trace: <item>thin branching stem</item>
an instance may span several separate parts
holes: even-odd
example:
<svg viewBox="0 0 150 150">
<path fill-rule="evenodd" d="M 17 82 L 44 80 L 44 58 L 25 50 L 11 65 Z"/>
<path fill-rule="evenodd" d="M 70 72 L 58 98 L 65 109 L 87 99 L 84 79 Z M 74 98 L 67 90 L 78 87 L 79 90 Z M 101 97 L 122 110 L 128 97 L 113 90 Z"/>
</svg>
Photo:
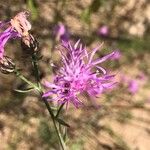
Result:
<svg viewBox="0 0 150 150">
<path fill-rule="evenodd" d="M 33 54 L 32 57 L 32 62 L 34 70 L 34 74 L 36 78 L 38 87 L 41 89 L 40 78 L 40 73 L 38 67 L 38 60 L 36 54 Z"/>
<path fill-rule="evenodd" d="M 42 98 L 42 100 L 45 104 L 48 111 L 52 119 L 54 126 L 54 127 L 56 131 L 56 133 L 58 137 L 62 150 L 66 150 L 66 147 L 65 142 L 64 142 L 60 132 L 57 127 L 55 117 L 51 108 L 49 105 L 49 104 L 45 98 Z M 35 76 L 37 80 L 37 85 L 40 90 L 42 91 L 40 93 L 42 97 L 43 93 L 40 82 L 40 75 L 38 65 L 38 60 L 36 54 L 33 54 L 32 59 L 32 61 L 34 69 Z"/>
<path fill-rule="evenodd" d="M 49 105 L 49 104 L 45 98 L 42 98 L 42 100 L 45 104 L 48 111 L 52 119 L 54 126 L 55 129 L 60 143 L 62 150 L 66 150 L 66 147 L 65 142 L 64 142 L 60 132 L 57 127 L 55 117 L 53 113 L 52 109 Z M 32 87 L 39 92 L 42 97 L 43 90 L 42 92 L 41 88 L 40 90 L 38 86 L 31 82 L 27 79 L 16 69 L 14 73 L 16 73 L 14 74 L 26 83 Z"/>
<path fill-rule="evenodd" d="M 46 99 L 43 99 L 43 101 L 45 104 L 52 119 L 56 132 L 60 142 L 61 146 L 62 149 L 65 150 L 66 150 L 66 147 L 65 142 L 64 142 L 60 132 L 57 127 L 54 114 L 53 113 L 51 108 L 48 103 Z"/>
<path fill-rule="evenodd" d="M 37 87 L 38 86 L 28 80 L 16 69 L 14 72 L 17 77 L 18 77 L 26 83 L 39 92 L 41 92 L 41 90 Z"/>
</svg>

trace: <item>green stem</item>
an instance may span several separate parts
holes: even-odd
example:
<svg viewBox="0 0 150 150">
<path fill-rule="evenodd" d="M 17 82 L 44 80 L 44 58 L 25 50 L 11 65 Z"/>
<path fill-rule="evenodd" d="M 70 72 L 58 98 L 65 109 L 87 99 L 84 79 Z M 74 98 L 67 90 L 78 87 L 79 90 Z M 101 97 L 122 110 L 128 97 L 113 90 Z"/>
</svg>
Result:
<svg viewBox="0 0 150 150">
<path fill-rule="evenodd" d="M 56 115 L 55 116 L 56 119 L 59 115 L 65 103 L 61 104 L 61 105 L 58 110 Z"/>
<path fill-rule="evenodd" d="M 34 70 L 34 74 L 36 78 L 38 87 L 41 89 L 40 79 L 40 75 L 38 67 L 38 62 L 36 54 L 33 54 L 32 57 L 32 62 Z"/>
<path fill-rule="evenodd" d="M 53 113 L 51 108 L 48 103 L 46 99 L 43 98 L 43 101 L 45 104 L 52 119 L 56 132 L 59 139 L 60 145 L 61 143 L 62 150 L 66 150 L 66 146 L 64 142 L 60 132 L 57 127 L 54 114 Z"/>
<path fill-rule="evenodd" d="M 55 119 L 55 117 L 51 108 L 49 105 L 49 104 L 45 98 L 42 98 L 42 100 L 45 104 L 50 115 L 52 119 L 54 126 L 54 127 L 56 131 L 56 133 L 58 137 L 62 150 L 66 150 L 66 147 L 60 132 L 57 127 Z M 38 66 L 38 62 L 36 54 L 35 53 L 32 57 L 32 59 L 34 70 L 35 76 L 37 80 L 37 84 L 41 91 L 40 93 L 42 97 L 43 93 L 40 82 L 39 70 Z"/>
<path fill-rule="evenodd" d="M 29 85 L 35 89 L 39 92 L 41 91 L 37 86 L 28 80 L 22 75 L 21 74 L 18 70 L 15 70 L 14 72 L 17 77 L 18 77 Z"/>
<path fill-rule="evenodd" d="M 42 98 L 42 100 L 45 104 L 50 115 L 52 119 L 54 126 L 55 129 L 59 140 L 60 144 L 62 148 L 62 150 L 66 150 L 66 147 L 62 137 L 61 136 L 61 135 L 56 125 L 55 117 L 53 113 L 52 109 L 49 105 L 49 104 L 45 98 Z M 34 84 L 28 80 L 22 75 L 21 74 L 18 70 L 15 70 L 15 73 L 17 77 L 18 77 L 26 83 L 28 84 L 40 93 L 42 97 L 42 93 L 43 93 L 41 89 L 38 88 L 40 87 L 36 87 L 38 86 Z"/>
</svg>

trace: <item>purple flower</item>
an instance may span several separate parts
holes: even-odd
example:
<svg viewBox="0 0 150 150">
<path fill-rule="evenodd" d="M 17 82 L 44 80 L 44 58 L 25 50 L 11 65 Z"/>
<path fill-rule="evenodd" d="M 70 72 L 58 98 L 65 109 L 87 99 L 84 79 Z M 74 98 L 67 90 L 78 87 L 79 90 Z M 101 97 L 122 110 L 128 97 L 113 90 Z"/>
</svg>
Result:
<svg viewBox="0 0 150 150">
<path fill-rule="evenodd" d="M 136 94 L 139 89 L 139 85 L 137 81 L 135 80 L 130 80 L 128 83 L 128 91 L 132 94 Z"/>
<path fill-rule="evenodd" d="M 67 30 L 67 29 L 63 23 L 59 22 L 58 25 L 55 26 L 53 32 L 54 35 L 59 42 L 59 40 L 68 41 L 69 39 L 69 34 Z"/>
<path fill-rule="evenodd" d="M 16 32 L 13 31 L 11 27 L 8 28 L 3 32 L 0 34 L 0 59 L 2 59 L 4 54 L 4 47 L 7 41 L 10 39 L 18 36 Z"/>
<path fill-rule="evenodd" d="M 0 59 L 2 59 L 4 54 L 4 47 L 8 40 L 13 38 L 24 37 L 28 35 L 28 31 L 31 29 L 31 25 L 30 24 L 27 20 L 26 18 L 28 14 L 27 12 L 21 12 L 17 14 L 14 18 L 9 21 L 5 22 L 0 22 L 0 27 L 2 30 L 5 26 L 6 29 L 2 32 L 0 34 Z"/>
<path fill-rule="evenodd" d="M 147 81 L 147 77 L 142 71 L 141 73 L 137 75 L 137 79 L 144 81 Z"/>
<path fill-rule="evenodd" d="M 114 76 L 115 75 L 108 75 L 105 69 L 98 65 L 101 63 L 112 57 L 114 54 L 114 52 L 111 53 L 101 58 L 100 58 L 93 60 L 94 55 L 102 45 L 99 46 L 92 50 L 92 52 L 88 53 L 86 49 L 87 48 L 83 48 L 82 44 L 79 44 L 80 40 L 78 40 L 73 47 L 70 43 L 71 42 L 63 42 L 62 45 L 66 50 L 68 52 L 61 51 L 62 62 L 63 64 L 55 78 L 53 83 L 45 82 L 45 86 L 50 89 L 48 92 L 44 93 L 43 97 L 55 96 L 56 97 L 47 99 L 51 101 L 56 100 L 60 104 L 67 103 L 65 104 L 71 103 L 76 107 L 78 107 L 83 104 L 81 100 L 79 100 L 78 96 L 86 92 L 89 96 L 96 97 L 108 89 L 112 88 L 115 83 L 113 82 Z"/>
<path fill-rule="evenodd" d="M 119 60 L 121 57 L 121 52 L 119 50 L 115 50 L 115 54 L 113 55 L 111 59 L 114 60 Z"/>
<path fill-rule="evenodd" d="M 109 30 L 108 26 L 104 25 L 103 26 L 99 28 L 98 33 L 98 35 L 103 36 L 108 36 L 109 32 Z"/>
</svg>

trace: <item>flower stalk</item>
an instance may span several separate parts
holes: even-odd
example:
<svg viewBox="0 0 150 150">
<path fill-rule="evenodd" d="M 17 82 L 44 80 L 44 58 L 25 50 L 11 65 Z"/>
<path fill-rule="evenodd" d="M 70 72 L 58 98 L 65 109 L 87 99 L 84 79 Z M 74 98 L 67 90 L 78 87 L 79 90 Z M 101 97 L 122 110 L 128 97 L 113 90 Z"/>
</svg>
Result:
<svg viewBox="0 0 150 150">
<path fill-rule="evenodd" d="M 44 103 L 52 119 L 52 121 L 54 125 L 54 127 L 56 131 L 56 133 L 58 137 L 62 150 L 66 150 L 66 147 L 65 142 L 64 142 L 60 132 L 57 127 L 55 118 L 56 118 L 53 112 L 51 107 L 50 107 L 48 102 L 47 102 L 46 98 L 42 98 L 42 100 Z M 31 82 L 22 75 L 19 71 L 20 70 L 15 69 L 14 74 L 15 72 L 15 75 L 21 79 L 23 81 L 29 85 L 33 88 L 40 93 L 41 97 L 43 92 L 42 89 L 40 88 L 36 85 L 35 84 Z M 41 83 L 37 84 L 39 85 Z M 38 67 L 37 68 L 38 70 Z"/>
<path fill-rule="evenodd" d="M 16 76 L 20 78 L 20 79 L 26 83 L 39 92 L 41 92 L 41 90 L 33 83 L 27 79 L 21 74 L 19 70 L 15 69 L 14 72 Z"/>
<path fill-rule="evenodd" d="M 57 127 L 55 117 L 51 108 L 49 105 L 49 104 L 45 98 L 42 99 L 45 104 L 50 115 L 52 119 L 54 126 L 55 129 L 58 137 L 59 139 L 59 140 L 62 150 L 66 150 L 66 146 L 64 141 L 58 128 Z"/>
<path fill-rule="evenodd" d="M 50 115 L 54 125 L 55 131 L 56 129 L 56 133 L 58 137 L 62 150 L 66 150 L 66 147 L 65 142 L 64 142 L 60 132 L 58 128 L 57 127 L 55 117 L 55 115 L 54 115 L 52 110 L 47 100 L 47 99 L 42 97 L 42 101 L 43 101 Z M 40 81 L 40 77 L 38 65 L 38 60 L 36 54 L 36 53 L 32 55 L 32 61 L 35 74 L 35 76 L 37 80 L 37 85 L 40 90 L 41 97 L 43 94 L 43 90 L 42 92 Z M 60 111 L 58 111 L 57 113 L 58 115 Z"/>
<path fill-rule="evenodd" d="M 36 78 L 37 84 L 37 85 L 39 88 L 39 89 L 43 90 L 41 89 L 40 78 L 40 73 L 38 67 L 38 60 L 36 54 L 33 54 L 32 57 L 32 62 L 34 70 L 34 74 Z"/>
</svg>

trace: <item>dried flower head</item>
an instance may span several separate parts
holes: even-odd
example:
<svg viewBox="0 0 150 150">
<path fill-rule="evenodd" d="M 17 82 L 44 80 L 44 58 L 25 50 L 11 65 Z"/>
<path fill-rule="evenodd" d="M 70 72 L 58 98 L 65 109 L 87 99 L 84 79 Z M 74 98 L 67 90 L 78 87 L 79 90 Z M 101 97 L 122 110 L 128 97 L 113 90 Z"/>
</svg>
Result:
<svg viewBox="0 0 150 150">
<path fill-rule="evenodd" d="M 62 61 L 63 65 L 60 69 L 54 80 L 54 83 L 45 82 L 45 86 L 50 89 L 48 92 L 44 93 L 43 97 L 48 97 L 54 95 L 55 95 L 55 98 L 50 98 L 47 100 L 57 100 L 60 104 L 64 103 L 68 104 L 69 102 L 75 105 L 75 107 L 79 107 L 82 103 L 82 102 L 78 97 L 81 93 L 87 92 L 90 96 L 94 97 L 113 87 L 114 83 L 113 81 L 114 75 L 108 75 L 105 69 L 98 65 L 101 63 L 112 57 L 114 54 L 114 52 L 103 57 L 95 60 L 93 60 L 94 55 L 97 51 L 102 45 L 96 48 L 90 53 L 87 52 L 86 48 L 83 48 L 82 44 L 79 44 L 80 40 L 79 39 L 73 47 L 70 43 L 71 42 L 63 42 L 62 45 L 67 51 L 66 55 L 62 50 L 61 53 Z"/>
<path fill-rule="evenodd" d="M 13 63 L 12 59 L 7 56 L 3 56 L 2 60 L 1 58 L 0 61 L 0 71 L 5 74 L 8 74 L 14 72 L 15 66 L 14 61 Z"/>
<path fill-rule="evenodd" d="M 22 36 L 27 36 L 29 33 L 28 34 L 29 30 L 31 30 L 31 25 L 29 21 L 27 19 L 28 15 L 29 17 L 29 12 L 25 11 L 23 12 L 21 12 L 16 15 L 13 19 L 11 19 L 10 23 L 13 28 Z"/>
<path fill-rule="evenodd" d="M 27 36 L 22 37 L 21 44 L 21 46 L 25 53 L 26 52 L 28 54 L 33 54 L 37 52 L 38 50 L 38 43 L 36 39 L 30 34 Z"/>
<path fill-rule="evenodd" d="M 21 38 L 29 35 L 28 31 L 31 29 L 31 25 L 27 20 L 28 13 L 26 12 L 21 12 L 17 14 L 14 18 L 9 21 L 5 22 L 0 22 L 0 28 L 3 29 L 3 27 L 8 27 L 4 31 L 0 33 L 0 59 L 2 59 L 4 54 L 4 47 L 8 40 L 14 38 Z"/>
</svg>

